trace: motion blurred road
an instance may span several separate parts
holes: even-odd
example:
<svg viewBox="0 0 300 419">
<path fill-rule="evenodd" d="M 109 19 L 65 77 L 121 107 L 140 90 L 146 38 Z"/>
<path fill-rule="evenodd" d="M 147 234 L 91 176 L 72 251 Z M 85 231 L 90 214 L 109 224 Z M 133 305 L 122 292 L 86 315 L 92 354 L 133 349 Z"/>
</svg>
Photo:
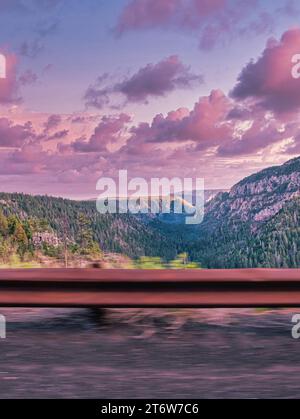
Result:
<svg viewBox="0 0 300 419">
<path fill-rule="evenodd" d="M 7 398 L 246 398 L 300 398 L 300 341 L 291 338 L 291 319 L 294 312 L 280 311 L 260 313 L 249 310 L 186 311 L 176 312 L 128 310 L 124 311 L 110 310 L 104 315 L 86 310 L 18 310 L 0 309 L 0 313 L 7 317 L 7 340 L 0 340 L 0 398 Z"/>
</svg>

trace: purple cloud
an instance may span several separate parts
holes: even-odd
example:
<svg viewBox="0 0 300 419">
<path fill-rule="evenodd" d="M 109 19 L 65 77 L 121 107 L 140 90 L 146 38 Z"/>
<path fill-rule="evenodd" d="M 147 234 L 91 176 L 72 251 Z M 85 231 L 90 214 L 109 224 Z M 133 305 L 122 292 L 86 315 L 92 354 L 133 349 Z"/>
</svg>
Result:
<svg viewBox="0 0 300 419">
<path fill-rule="evenodd" d="M 177 56 L 171 56 L 166 59 L 154 65 L 150 64 L 138 71 L 135 75 L 119 84 L 115 88 L 116 90 L 124 94 L 129 102 L 145 102 L 149 96 L 153 96 L 157 97 L 165 95 L 179 88 L 190 88 L 195 81 L 203 81 L 202 77 L 194 75 L 190 72 L 190 68 L 184 65 Z"/>
<path fill-rule="evenodd" d="M 65 129 L 63 130 L 58 131 L 51 135 L 46 138 L 46 141 L 58 140 L 66 138 L 69 134 L 69 130 Z"/>
<path fill-rule="evenodd" d="M 200 27 L 205 19 L 212 15 L 224 10 L 229 3 L 229 0 L 131 0 L 124 8 L 115 29 L 117 34 L 121 35 L 125 32 L 132 30 L 146 29 L 150 28 L 171 26 L 192 29 Z"/>
<path fill-rule="evenodd" d="M 6 118 L 0 118 L 0 147 L 10 148 L 14 148 L 21 147 L 25 144 L 26 141 L 32 139 L 30 138 L 36 137 L 31 123 L 29 122 L 23 125 L 18 124 L 14 126 L 13 122 Z"/>
<path fill-rule="evenodd" d="M 114 143 L 118 142 L 122 137 L 126 128 L 128 123 L 131 121 L 131 117 L 125 113 L 115 116 L 107 116 L 103 117 L 101 121 L 95 129 L 94 132 L 87 142 L 85 139 L 79 139 L 72 143 L 72 148 L 77 152 L 89 153 L 92 152 L 103 152 L 107 151 L 107 146 Z"/>
<path fill-rule="evenodd" d="M 56 128 L 60 125 L 62 121 L 62 117 L 60 115 L 52 114 L 54 115 L 50 115 L 47 120 L 44 124 L 44 128 L 45 132 L 51 131 L 52 130 Z"/>
<path fill-rule="evenodd" d="M 203 83 L 203 77 L 192 73 L 189 66 L 185 66 L 180 60 L 178 56 L 174 55 L 167 58 L 155 64 L 149 64 L 142 68 L 136 73 L 120 82 L 110 86 L 100 87 L 101 83 L 107 78 L 99 78 L 95 86 L 90 86 L 86 92 L 84 98 L 87 106 L 100 109 L 111 102 L 112 95 L 116 94 L 120 94 L 124 97 L 126 102 L 136 103 L 141 102 L 146 103 L 152 97 L 162 97 L 177 89 L 184 88 L 191 88 L 195 82 Z"/>
<path fill-rule="evenodd" d="M 21 74 L 21 75 L 18 80 L 20 85 L 22 86 L 34 84 L 38 79 L 38 77 L 33 71 L 29 70 L 28 70 Z"/>
<path fill-rule="evenodd" d="M 22 56 L 29 58 L 35 58 L 43 51 L 44 47 L 45 46 L 41 43 L 40 39 L 32 39 L 34 40 L 26 41 L 22 42 L 22 43 L 19 48 L 19 54 Z"/>
<path fill-rule="evenodd" d="M 174 16 L 182 4 L 182 0 L 131 0 L 123 10 L 115 29 L 117 34 L 120 35 L 127 31 L 132 30 L 155 27 L 167 24 L 174 19 Z"/>
<path fill-rule="evenodd" d="M 265 33 L 269 33 L 273 28 L 277 16 L 288 16 L 295 15 L 299 13 L 294 4 L 293 0 L 289 0 L 282 2 L 282 6 L 270 14 L 266 12 L 262 2 L 258 0 L 249 0 L 246 2 L 243 0 L 130 0 L 124 8 L 118 20 L 115 30 L 116 34 L 120 36 L 130 31 L 158 28 L 165 29 L 178 29 L 190 32 L 193 31 L 195 35 L 199 37 L 199 48 L 205 50 L 209 50 L 219 43 L 223 43 L 235 36 L 242 36 L 247 37 L 253 34 L 258 35 Z"/>
</svg>

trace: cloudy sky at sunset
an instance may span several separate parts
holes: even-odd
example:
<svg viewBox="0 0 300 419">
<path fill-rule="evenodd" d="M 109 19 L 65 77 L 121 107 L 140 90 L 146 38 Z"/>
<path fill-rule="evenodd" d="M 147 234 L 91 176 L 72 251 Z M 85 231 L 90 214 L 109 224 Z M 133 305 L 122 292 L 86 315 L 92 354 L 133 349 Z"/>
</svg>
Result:
<svg viewBox="0 0 300 419">
<path fill-rule="evenodd" d="M 0 0 L 0 51 L 7 58 L 7 78 L 0 80 L 0 169 L 1 191 L 41 194 L 79 198 L 96 197 L 96 183 L 100 176 L 115 177 L 119 169 L 127 169 L 130 177 L 200 177 L 205 179 L 206 188 L 228 188 L 244 177 L 263 168 L 283 162 L 300 154 L 300 80 L 291 76 L 293 54 L 300 53 L 300 6 L 298 1 L 286 0 L 6 0 Z"/>
</svg>

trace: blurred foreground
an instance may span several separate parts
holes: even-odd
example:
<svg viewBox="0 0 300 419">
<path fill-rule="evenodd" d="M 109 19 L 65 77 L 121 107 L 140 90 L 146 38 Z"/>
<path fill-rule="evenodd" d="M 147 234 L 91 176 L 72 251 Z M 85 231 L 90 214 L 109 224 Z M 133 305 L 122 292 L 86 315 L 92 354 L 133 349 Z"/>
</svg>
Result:
<svg viewBox="0 0 300 419">
<path fill-rule="evenodd" d="M 7 317 L 7 340 L 0 340 L 0 398 L 229 398 L 274 398 L 295 398 L 300 396 L 300 342 L 291 338 L 291 318 L 296 311 L 276 311 L 270 312 L 247 310 L 109 310 L 104 315 L 86 310 L 25 310 L 0 309 L 0 313 Z"/>
</svg>

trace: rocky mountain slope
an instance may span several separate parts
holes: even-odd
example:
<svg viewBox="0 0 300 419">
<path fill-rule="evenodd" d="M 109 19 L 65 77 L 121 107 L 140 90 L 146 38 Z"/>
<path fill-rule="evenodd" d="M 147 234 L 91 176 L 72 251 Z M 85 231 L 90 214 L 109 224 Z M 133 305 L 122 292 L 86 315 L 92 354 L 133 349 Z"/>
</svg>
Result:
<svg viewBox="0 0 300 419">
<path fill-rule="evenodd" d="M 206 208 L 206 221 L 214 219 L 219 220 L 249 222 L 254 226 L 258 226 L 263 223 L 271 219 L 281 210 L 288 201 L 300 196 L 300 158 L 289 161 L 281 166 L 272 167 L 246 178 L 237 184 L 227 193 L 221 193 L 209 202 Z"/>
<path fill-rule="evenodd" d="M 300 230 L 297 225 L 300 220 L 300 158 L 296 158 L 280 166 L 272 167 L 244 179 L 233 187 L 228 193 L 220 193 L 206 205 L 206 215 L 203 223 L 199 228 L 198 240 L 188 249 L 194 258 L 201 261 L 204 266 L 211 268 L 281 267 L 300 267 Z"/>
</svg>

